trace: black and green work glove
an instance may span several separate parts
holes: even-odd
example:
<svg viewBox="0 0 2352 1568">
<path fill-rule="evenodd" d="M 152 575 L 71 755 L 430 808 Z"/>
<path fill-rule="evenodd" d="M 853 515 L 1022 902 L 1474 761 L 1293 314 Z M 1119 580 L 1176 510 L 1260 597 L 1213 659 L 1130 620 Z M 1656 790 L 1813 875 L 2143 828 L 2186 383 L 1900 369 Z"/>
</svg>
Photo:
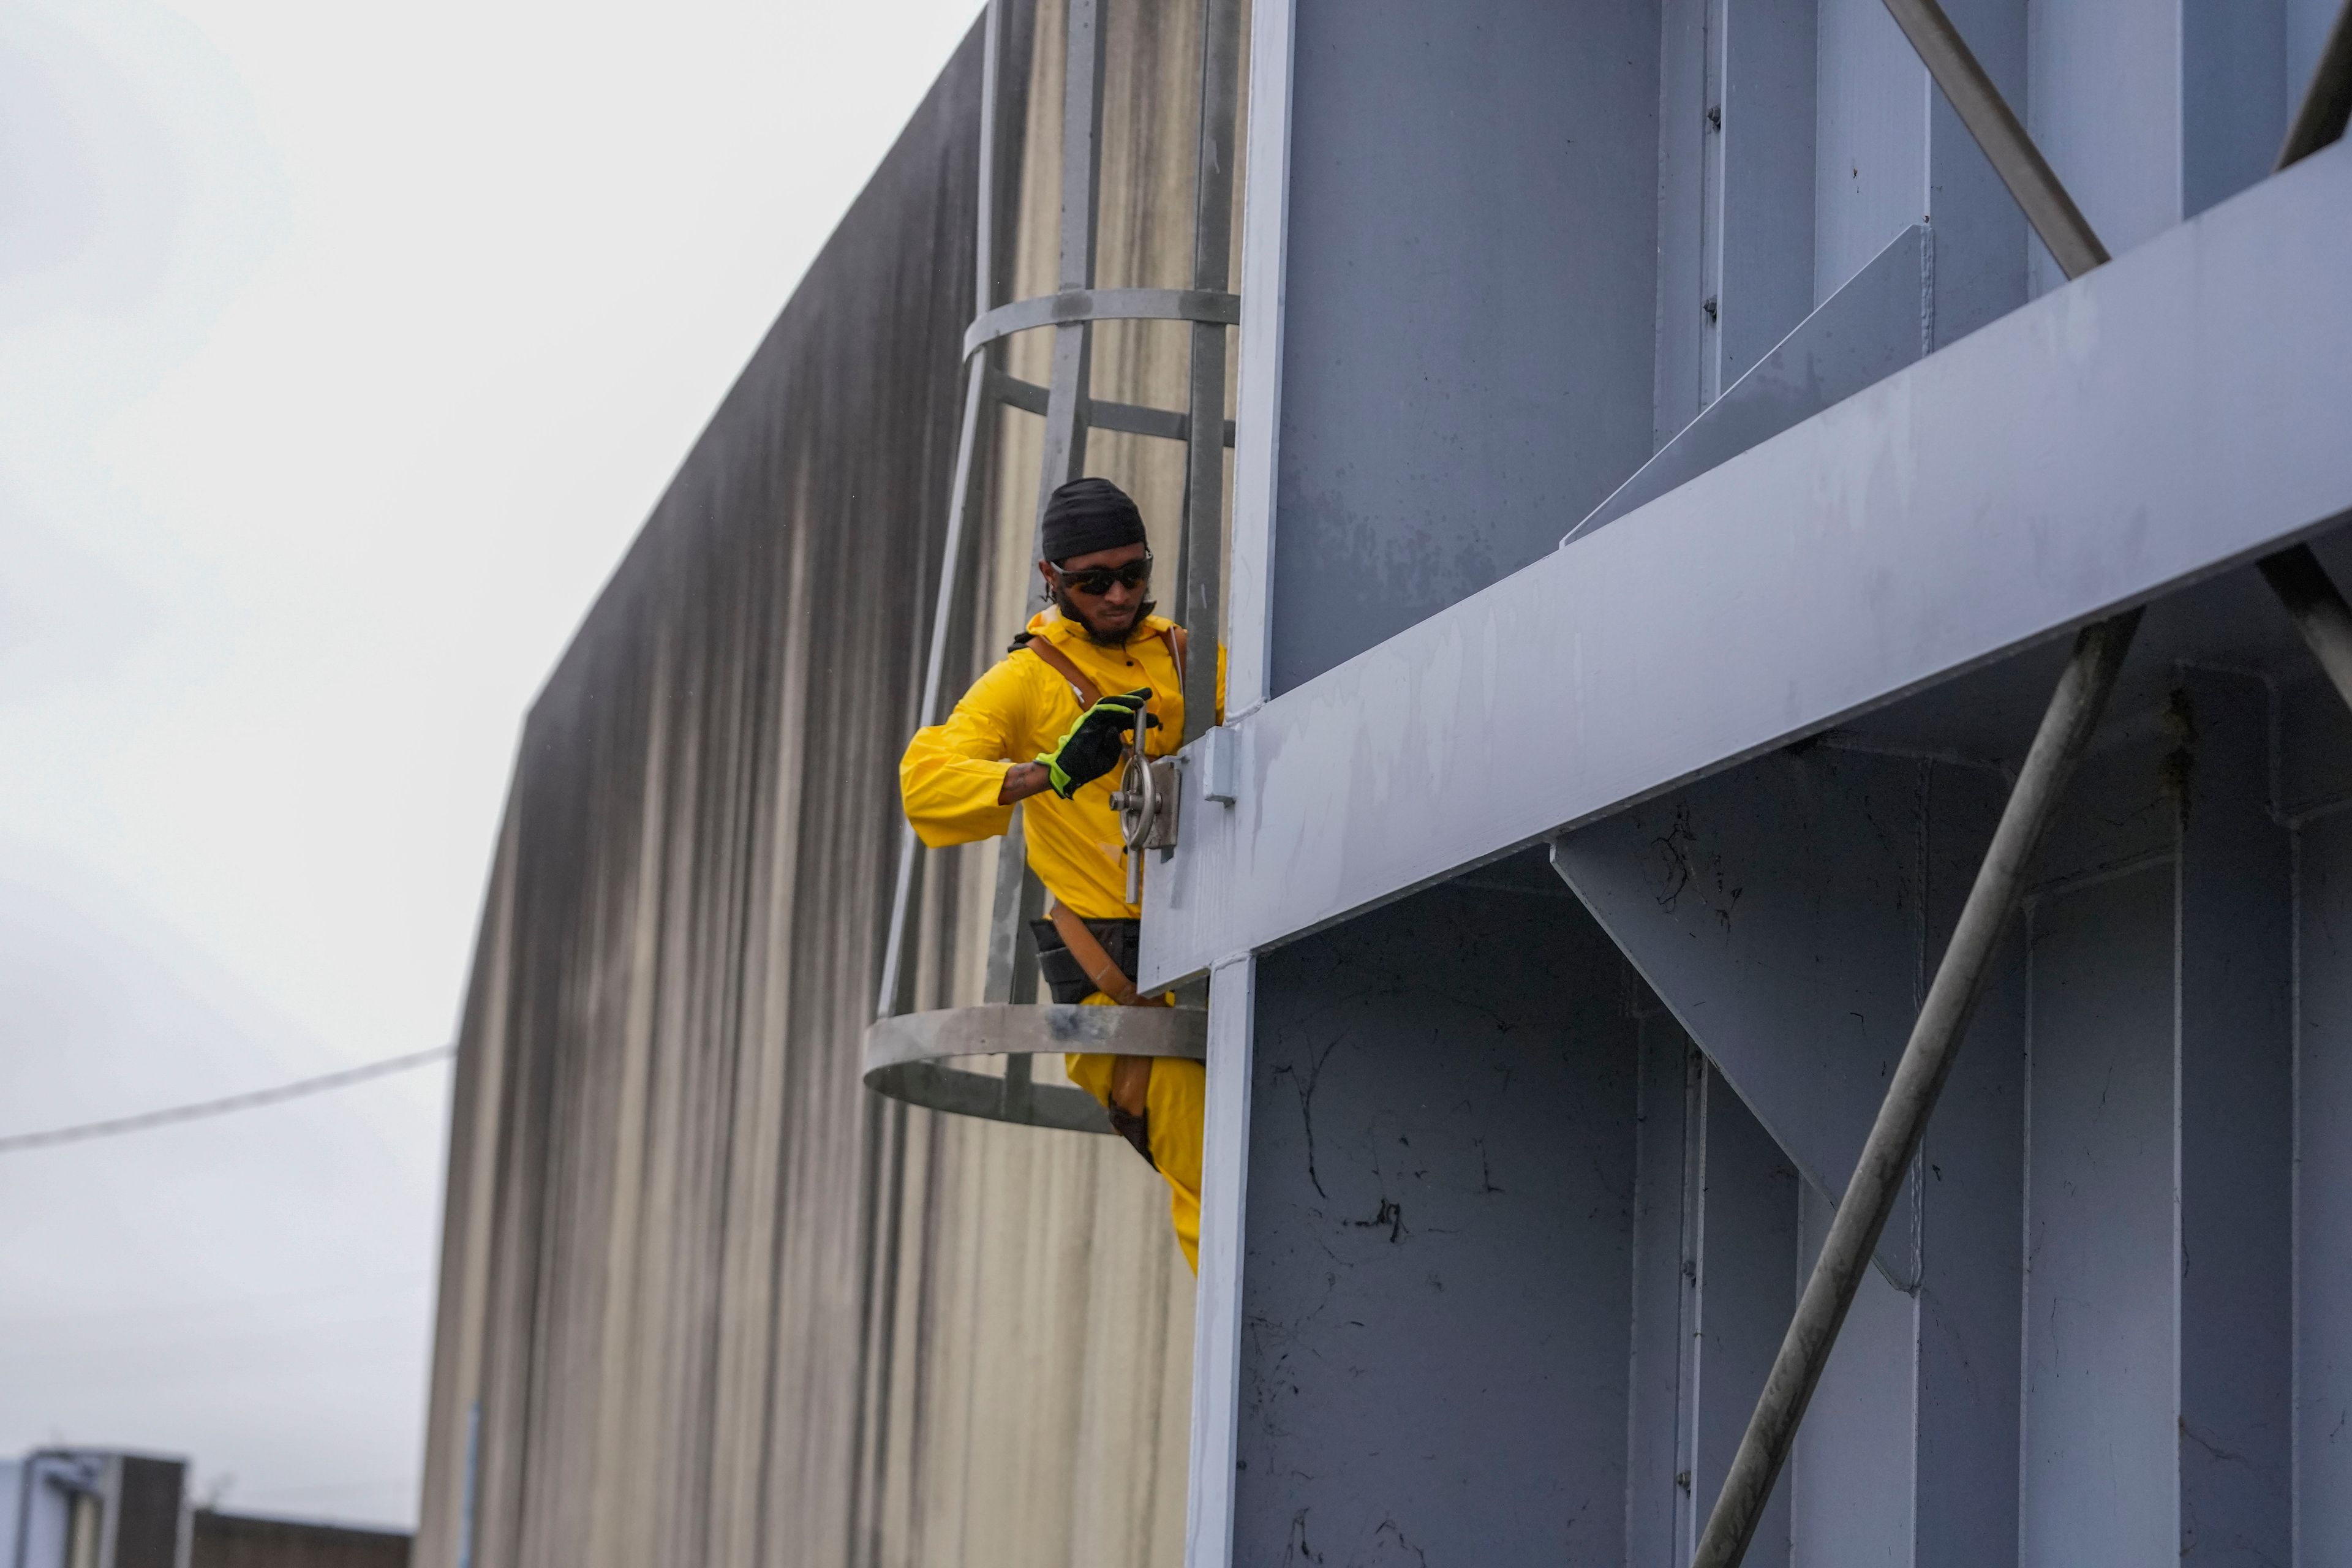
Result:
<svg viewBox="0 0 2352 1568">
<path fill-rule="evenodd" d="M 1103 698 L 1087 710 L 1051 751 L 1040 753 L 1034 760 L 1047 767 L 1054 792 L 1066 800 L 1079 787 L 1106 774 L 1117 764 L 1139 717 L 1147 728 L 1159 726 L 1159 719 L 1141 710 L 1151 694 L 1149 688 Z"/>
</svg>

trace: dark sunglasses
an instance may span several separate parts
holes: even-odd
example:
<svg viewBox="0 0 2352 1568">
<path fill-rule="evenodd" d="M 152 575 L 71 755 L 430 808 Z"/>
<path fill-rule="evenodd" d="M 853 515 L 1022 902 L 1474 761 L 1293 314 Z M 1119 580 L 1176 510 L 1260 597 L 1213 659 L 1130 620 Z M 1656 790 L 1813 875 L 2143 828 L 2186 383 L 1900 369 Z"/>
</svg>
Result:
<svg viewBox="0 0 2352 1568">
<path fill-rule="evenodd" d="M 1150 581 L 1153 561 L 1151 554 L 1148 552 L 1136 561 L 1117 567 L 1099 567 L 1073 572 L 1055 563 L 1055 571 L 1064 586 L 1096 597 L 1108 593 L 1114 584 L 1133 588 Z"/>
</svg>

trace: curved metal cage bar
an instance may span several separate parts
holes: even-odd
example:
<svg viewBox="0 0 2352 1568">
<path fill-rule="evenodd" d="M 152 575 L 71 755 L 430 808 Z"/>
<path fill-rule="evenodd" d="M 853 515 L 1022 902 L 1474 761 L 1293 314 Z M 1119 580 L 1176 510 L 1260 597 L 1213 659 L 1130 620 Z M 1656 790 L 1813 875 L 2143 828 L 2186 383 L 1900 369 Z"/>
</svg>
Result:
<svg viewBox="0 0 2352 1568">
<path fill-rule="evenodd" d="M 998 1004 L 900 1015 L 877 1019 L 866 1032 L 862 1065 L 863 1081 L 878 1092 L 935 1110 L 1075 1131 L 1109 1133 L 1111 1130 L 1105 1110 L 1090 1094 L 1073 1086 L 1036 1084 L 1028 1077 L 1026 1057 L 1041 1053 L 1081 1052 L 1204 1059 L 1205 1013 L 1198 1008 Z M 999 1055 L 1009 1057 L 1015 1069 L 1000 1076 L 948 1065 L 960 1058 Z"/>
<path fill-rule="evenodd" d="M 982 313 L 967 329 L 961 352 L 966 360 L 990 343 L 1015 333 L 1048 326 L 1063 326 L 1105 320 L 1139 320 L 1181 321 L 1224 326 L 1237 325 L 1240 318 L 1239 296 L 1229 292 L 1155 289 L 1076 289 L 1003 304 Z"/>
</svg>

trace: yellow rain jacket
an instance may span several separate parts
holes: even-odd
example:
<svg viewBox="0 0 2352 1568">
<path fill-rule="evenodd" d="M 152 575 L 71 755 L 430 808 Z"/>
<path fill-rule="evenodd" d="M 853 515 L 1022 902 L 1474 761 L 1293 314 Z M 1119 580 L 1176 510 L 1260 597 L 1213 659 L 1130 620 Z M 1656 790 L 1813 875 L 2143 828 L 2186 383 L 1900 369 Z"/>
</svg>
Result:
<svg viewBox="0 0 2352 1568">
<path fill-rule="evenodd" d="M 1014 806 L 997 804 L 1010 763 L 1030 761 L 1055 745 L 1083 713 L 1076 693 L 1044 659 L 1017 648 L 979 677 L 944 723 L 917 731 L 901 762 L 901 788 L 907 816 L 926 846 L 937 847 L 1001 836 L 1008 829 Z M 1046 791 L 1024 802 L 1027 860 L 1051 895 L 1084 920 L 1139 919 L 1140 910 L 1125 902 L 1126 853 L 1111 796 L 1119 778 L 1117 768 L 1063 799 Z M 1174 624 L 1157 616 L 1144 617 L 1123 648 L 1098 645 L 1054 608 L 1032 616 L 1028 635 L 1049 642 L 1106 695 L 1150 687 L 1146 710 L 1161 721 L 1146 737 L 1147 755 L 1169 755 L 1185 731 L 1180 676 L 1163 636 Z M 1153 1161 L 1171 1188 L 1171 1220 L 1188 1261 L 1196 1270 L 1204 1079 L 1201 1063 L 1156 1058 L 1146 1098 Z M 1114 1057 L 1076 1053 L 1065 1058 L 1071 1079 L 1108 1106 Z M 1219 650 L 1218 694 L 1221 717 L 1224 669 Z M 1087 1003 L 1109 1005 L 1098 992 Z"/>
</svg>

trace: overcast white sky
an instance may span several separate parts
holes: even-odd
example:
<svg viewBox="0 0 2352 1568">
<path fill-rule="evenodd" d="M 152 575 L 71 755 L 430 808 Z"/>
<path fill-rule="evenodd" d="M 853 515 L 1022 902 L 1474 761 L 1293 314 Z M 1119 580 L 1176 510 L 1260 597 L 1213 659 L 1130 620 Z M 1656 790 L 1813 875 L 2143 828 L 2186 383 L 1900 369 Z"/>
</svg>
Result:
<svg viewBox="0 0 2352 1568">
<path fill-rule="evenodd" d="M 0 0 L 0 1134 L 240 1091 L 444 1042 L 452 1030 L 518 721 L 567 637 L 735 374 L 976 14 L 978 0 L 671 0 L 663 5 L 480 0 L 332 6 L 280 0 Z M 0 1157 L 0 1457 L 56 1440 L 183 1452 L 233 1507 L 408 1523 L 415 1512 L 447 1084 L 440 1066 L 326 1096 L 157 1132 Z"/>
</svg>

